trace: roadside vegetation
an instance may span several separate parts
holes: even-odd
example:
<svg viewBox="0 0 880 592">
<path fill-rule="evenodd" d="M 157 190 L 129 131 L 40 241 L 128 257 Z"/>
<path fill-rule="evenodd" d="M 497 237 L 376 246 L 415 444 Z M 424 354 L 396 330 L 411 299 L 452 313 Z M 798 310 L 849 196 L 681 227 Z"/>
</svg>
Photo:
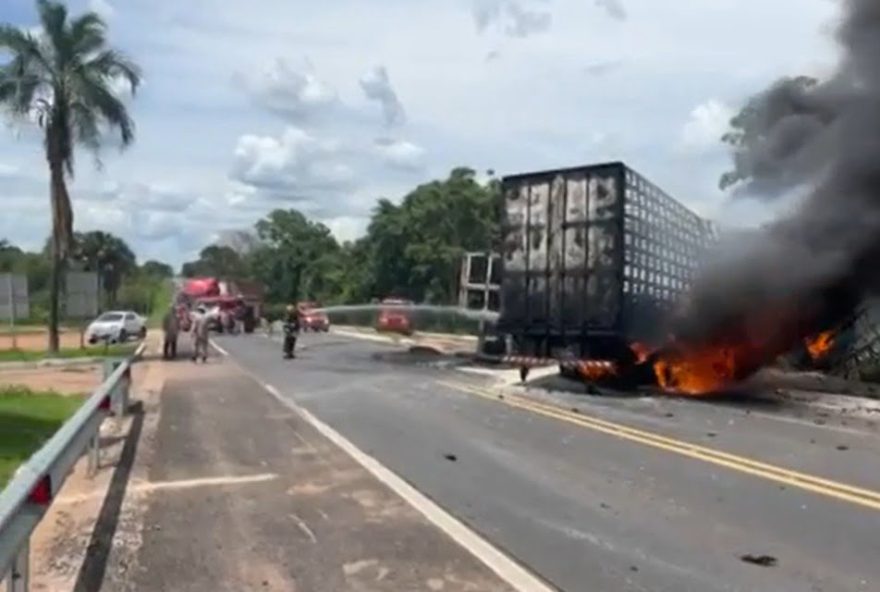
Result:
<svg viewBox="0 0 880 592">
<path fill-rule="evenodd" d="M 0 490 L 4 487 L 17 468 L 42 446 L 77 409 L 83 400 L 81 396 L 62 395 L 51 391 L 35 391 L 20 387 L 0 388 Z"/>
<path fill-rule="evenodd" d="M 129 344 L 117 344 L 88 346 L 80 348 L 61 348 L 57 353 L 48 353 L 44 351 L 37 351 L 16 349 L 0 350 L 0 362 L 26 362 L 41 361 L 47 359 L 66 359 L 112 357 L 127 357 L 133 354 L 138 344 L 131 343 Z"/>
<path fill-rule="evenodd" d="M 462 256 L 469 251 L 484 251 L 497 247 L 500 239 L 501 188 L 490 172 L 482 181 L 473 169 L 457 168 L 446 178 L 419 185 L 397 202 L 380 198 L 373 211 L 365 236 L 353 241 L 338 242 L 325 224 L 308 218 L 298 210 L 275 210 L 257 223 L 237 245 L 211 245 L 202 250 L 198 259 L 182 265 L 183 276 L 191 277 L 205 275 L 249 278 L 260 282 L 267 287 L 267 319 L 280 317 L 284 304 L 302 300 L 317 301 L 325 305 L 368 303 L 390 296 L 407 298 L 417 302 L 448 305 L 456 302 Z M 438 330 L 449 329 L 469 330 L 473 323 L 452 319 L 447 315 L 425 316 L 424 321 Z M 371 324 L 375 315 L 352 313 L 331 317 L 333 323 Z"/>
<path fill-rule="evenodd" d="M 45 285 L 49 351 L 56 352 L 60 347 L 59 331 L 64 272 L 70 259 L 76 258 L 77 250 L 89 247 L 88 238 L 94 238 L 103 245 L 108 245 L 104 232 L 76 236 L 73 229 L 73 209 L 67 183 L 74 176 L 76 147 L 82 147 L 98 156 L 101 146 L 110 141 L 108 131 L 118 133 L 118 147 L 123 148 L 134 142 L 134 123 L 118 90 L 122 84 L 133 95 L 141 82 L 140 68 L 125 55 L 109 46 L 107 24 L 97 12 L 88 11 L 76 16 L 71 16 L 65 3 L 54 0 L 35 0 L 39 29 L 33 29 L 0 23 L 0 52 L 4 59 L 0 68 L 0 102 L 13 120 L 27 124 L 36 124 L 41 130 L 50 179 L 51 235 L 41 256 L 48 272 Z M 114 282 L 120 272 L 113 270 L 105 285 L 110 295 L 115 295 L 119 284 Z M 130 251 L 121 254 L 121 244 L 113 247 L 114 254 L 131 255 Z M 104 255 L 99 250 L 97 260 Z"/>
</svg>

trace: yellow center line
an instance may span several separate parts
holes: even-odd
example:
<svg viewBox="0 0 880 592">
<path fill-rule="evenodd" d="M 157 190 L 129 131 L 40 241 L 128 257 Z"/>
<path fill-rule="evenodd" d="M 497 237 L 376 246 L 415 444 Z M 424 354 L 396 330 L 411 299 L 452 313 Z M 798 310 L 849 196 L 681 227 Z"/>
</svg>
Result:
<svg viewBox="0 0 880 592">
<path fill-rule="evenodd" d="M 497 393 L 474 386 L 451 382 L 437 381 L 440 385 L 497 402 L 631 441 L 699 460 L 769 480 L 877 510 L 880 510 L 880 492 L 854 486 L 772 465 L 748 458 L 683 441 L 583 414 L 570 412 L 557 406 L 543 403 L 515 395 L 505 394 L 502 400 Z"/>
</svg>

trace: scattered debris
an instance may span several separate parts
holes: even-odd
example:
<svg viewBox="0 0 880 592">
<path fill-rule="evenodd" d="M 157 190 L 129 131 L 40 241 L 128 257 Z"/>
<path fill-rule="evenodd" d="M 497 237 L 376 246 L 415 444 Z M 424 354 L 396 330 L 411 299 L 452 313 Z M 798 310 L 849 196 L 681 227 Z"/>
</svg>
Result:
<svg viewBox="0 0 880 592">
<path fill-rule="evenodd" d="M 571 410 L 571 412 L 580 414 L 580 412 L 579 408 L 575 407 L 572 407 Z"/>
<path fill-rule="evenodd" d="M 610 505 L 604 502 L 601 502 L 600 504 L 600 508 L 605 509 L 610 509 Z"/>
<path fill-rule="evenodd" d="M 849 449 L 849 446 L 845 445 L 840 445 L 836 446 L 836 449 L 840 451 L 845 451 Z"/>
<path fill-rule="evenodd" d="M 826 423 L 826 421 L 821 419 L 817 419 L 813 422 L 817 425 L 825 425 Z"/>
<path fill-rule="evenodd" d="M 497 398 L 500 400 L 504 400 L 505 399 L 504 395 L 500 394 L 498 396 L 497 394 Z"/>
<path fill-rule="evenodd" d="M 785 491 L 787 489 L 785 485 L 780 485 L 779 488 L 781 491 Z"/>
<path fill-rule="evenodd" d="M 633 565 L 629 568 L 631 572 L 638 572 L 639 570 L 637 566 Z"/>
<path fill-rule="evenodd" d="M 675 417 L 675 414 L 671 412 L 667 412 L 666 414 L 665 412 L 665 417 L 670 418 Z"/>
<path fill-rule="evenodd" d="M 810 444 L 815 444 L 816 442 L 816 440 L 812 438 L 810 440 Z"/>
<path fill-rule="evenodd" d="M 456 462 L 458 457 L 454 454 L 448 453 L 443 454 L 444 459 L 445 459 L 451 462 Z"/>
<path fill-rule="evenodd" d="M 707 437 L 713 438 L 717 436 L 717 433 L 713 432 L 708 432 L 706 433 Z"/>
<path fill-rule="evenodd" d="M 775 557 L 768 555 L 757 555 L 748 554 L 740 556 L 740 559 L 744 562 L 764 567 L 771 567 L 776 566 L 778 562 Z"/>
</svg>

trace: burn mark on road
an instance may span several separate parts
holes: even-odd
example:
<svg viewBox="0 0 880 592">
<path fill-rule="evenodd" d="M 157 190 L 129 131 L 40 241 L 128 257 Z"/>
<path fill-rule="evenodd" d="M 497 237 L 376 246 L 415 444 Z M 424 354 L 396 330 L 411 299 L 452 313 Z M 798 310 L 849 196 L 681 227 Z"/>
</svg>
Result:
<svg viewBox="0 0 880 592">
<path fill-rule="evenodd" d="M 740 557 L 741 561 L 763 567 L 773 567 L 777 565 L 778 561 L 775 557 L 763 554 L 759 555 L 745 554 Z"/>
</svg>

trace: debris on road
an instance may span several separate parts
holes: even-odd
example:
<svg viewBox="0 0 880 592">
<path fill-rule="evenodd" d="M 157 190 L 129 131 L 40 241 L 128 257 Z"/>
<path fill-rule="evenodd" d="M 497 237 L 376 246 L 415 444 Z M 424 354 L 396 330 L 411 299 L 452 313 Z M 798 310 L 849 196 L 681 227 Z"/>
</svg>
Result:
<svg viewBox="0 0 880 592">
<path fill-rule="evenodd" d="M 444 459 L 445 459 L 451 462 L 456 462 L 458 457 L 454 454 L 448 453 L 443 454 Z"/>
<path fill-rule="evenodd" d="M 745 554 L 739 558 L 744 562 L 749 563 L 763 567 L 772 567 L 777 565 L 778 561 L 775 557 L 768 555 L 759 555 Z"/>
<path fill-rule="evenodd" d="M 845 445 L 840 445 L 836 446 L 836 449 L 840 451 L 844 451 L 849 450 L 849 446 Z"/>
</svg>

